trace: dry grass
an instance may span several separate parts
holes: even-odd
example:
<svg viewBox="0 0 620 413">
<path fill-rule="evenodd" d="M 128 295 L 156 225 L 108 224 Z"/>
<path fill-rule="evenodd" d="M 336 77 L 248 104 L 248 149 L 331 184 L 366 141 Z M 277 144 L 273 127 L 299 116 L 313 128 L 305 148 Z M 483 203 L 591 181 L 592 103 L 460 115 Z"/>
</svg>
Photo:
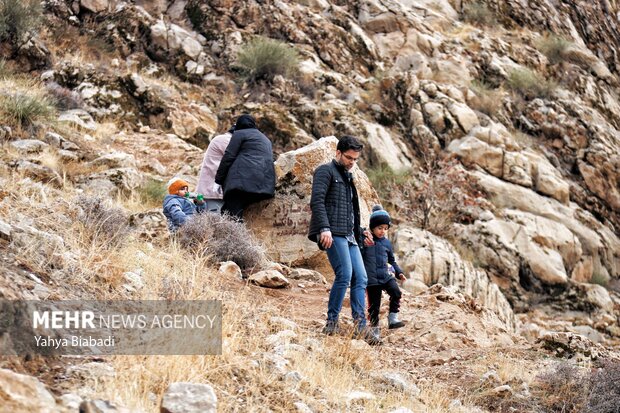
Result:
<svg viewBox="0 0 620 413">
<path fill-rule="evenodd" d="M 471 102 L 471 107 L 493 118 L 500 111 L 502 104 L 503 93 L 501 89 L 494 89 L 484 82 L 478 81 L 473 81 L 470 87 L 476 95 Z"/>
<path fill-rule="evenodd" d="M 220 299 L 223 305 L 223 354 L 219 356 L 121 356 L 109 358 L 116 372 L 114 380 L 96 383 L 91 394 L 122 405 L 150 412 L 157 411 L 162 395 L 169 384 L 177 381 L 209 383 L 218 395 L 218 411 L 294 411 L 293 402 L 302 401 L 318 410 L 331 411 L 342 411 L 348 408 L 345 395 L 354 390 L 365 390 L 375 394 L 377 399 L 359 402 L 369 412 L 390 408 L 419 406 L 418 402 L 397 391 L 386 393 L 375 388 L 375 380 L 368 375 L 381 366 L 378 354 L 365 346 L 357 347 L 347 338 L 326 338 L 313 331 L 299 328 L 293 341 L 307 347 L 305 351 L 289 353 L 289 370 L 299 372 L 304 379 L 298 384 L 291 384 L 281 379 L 281 374 L 265 363 L 264 354 L 272 351 L 266 343 L 266 337 L 273 332 L 269 325 L 268 319 L 279 312 L 273 302 L 265 301 L 253 287 L 222 279 L 209 265 L 208 260 L 189 253 L 173 242 L 160 249 L 153 249 L 144 244 L 133 244 L 123 256 L 125 268 L 139 267 L 144 270 L 144 288 L 134 295 L 133 299 Z M 308 352 L 308 343 L 315 347 Z"/>
<path fill-rule="evenodd" d="M 514 130 L 516 131 L 512 131 L 512 136 L 515 142 L 516 142 L 521 146 L 525 148 L 534 148 L 538 145 L 537 141 L 535 137 L 519 130 Z"/>
</svg>

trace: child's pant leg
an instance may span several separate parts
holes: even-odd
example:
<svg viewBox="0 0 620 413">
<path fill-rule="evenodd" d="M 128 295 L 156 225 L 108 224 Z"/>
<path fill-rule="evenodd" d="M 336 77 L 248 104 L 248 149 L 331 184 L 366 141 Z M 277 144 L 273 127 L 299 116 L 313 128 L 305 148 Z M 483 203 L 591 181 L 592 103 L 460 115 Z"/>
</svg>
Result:
<svg viewBox="0 0 620 413">
<path fill-rule="evenodd" d="M 367 291 L 369 307 L 368 312 L 369 312 L 370 324 L 373 326 L 377 326 L 379 322 L 379 312 L 381 303 L 382 285 L 376 285 L 374 286 L 368 286 Z"/>
<path fill-rule="evenodd" d="M 395 279 L 393 277 L 385 284 L 381 286 L 387 293 L 390 297 L 389 306 L 389 313 L 398 313 L 400 306 L 400 301 L 402 294 L 400 289 Z"/>
</svg>

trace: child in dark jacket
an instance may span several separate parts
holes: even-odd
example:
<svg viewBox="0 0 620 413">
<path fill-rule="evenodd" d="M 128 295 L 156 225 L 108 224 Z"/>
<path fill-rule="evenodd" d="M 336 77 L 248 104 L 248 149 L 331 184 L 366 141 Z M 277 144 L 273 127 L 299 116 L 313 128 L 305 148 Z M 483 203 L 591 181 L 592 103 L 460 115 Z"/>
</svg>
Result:
<svg viewBox="0 0 620 413">
<path fill-rule="evenodd" d="M 164 198 L 163 205 L 163 212 L 168 221 L 168 227 L 171 232 L 174 232 L 190 218 L 193 214 L 203 212 L 206 205 L 204 201 L 196 201 L 196 204 L 191 200 L 185 196 L 189 189 L 189 184 L 184 180 L 175 177 L 168 182 L 168 190 L 169 194 Z"/>
<path fill-rule="evenodd" d="M 374 245 L 364 247 L 362 254 L 368 278 L 367 291 L 369 306 L 369 315 L 371 326 L 377 328 L 379 323 L 379 314 L 382 291 L 386 291 L 390 297 L 388 321 L 388 327 L 392 329 L 399 328 L 405 325 L 398 317 L 401 296 L 401 292 L 395 279 L 390 272 L 388 264 L 394 268 L 395 277 L 400 280 L 406 279 L 403 272 L 395 261 L 392 246 L 386 235 L 391 223 L 389 214 L 379 205 L 374 205 L 369 226 L 373 236 Z"/>
</svg>

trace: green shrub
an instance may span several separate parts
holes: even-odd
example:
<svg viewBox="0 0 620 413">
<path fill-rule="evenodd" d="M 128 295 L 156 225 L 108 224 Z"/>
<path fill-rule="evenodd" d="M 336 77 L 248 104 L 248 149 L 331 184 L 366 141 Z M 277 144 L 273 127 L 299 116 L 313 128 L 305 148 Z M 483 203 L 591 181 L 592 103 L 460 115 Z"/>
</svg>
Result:
<svg viewBox="0 0 620 413">
<path fill-rule="evenodd" d="M 606 287 L 608 286 L 610 281 L 610 277 L 606 274 L 601 272 L 595 271 L 592 276 L 590 283 L 593 284 L 602 285 L 600 286 Z"/>
<path fill-rule="evenodd" d="M 262 81 L 271 82 L 276 75 L 288 76 L 295 72 L 299 63 L 299 57 L 295 49 L 282 42 L 272 39 L 262 37 L 258 37 L 241 47 L 237 56 L 237 65 L 241 70 L 242 74 L 252 83 L 256 83 Z"/>
<path fill-rule="evenodd" d="M 462 13 L 463 17 L 463 20 L 471 24 L 481 26 L 493 26 L 497 24 L 496 16 L 493 10 L 488 7 L 485 3 L 479 2 L 473 2 L 464 5 Z"/>
<path fill-rule="evenodd" d="M 13 75 L 13 71 L 12 70 L 4 59 L 0 59 L 0 80 L 3 80 L 8 78 Z"/>
<path fill-rule="evenodd" d="M 520 69 L 514 69 L 510 72 L 507 80 L 507 84 L 510 89 L 527 99 L 542 98 L 550 98 L 558 85 L 554 82 L 546 79 L 541 75 L 536 72 L 526 68 L 522 68 Z"/>
<path fill-rule="evenodd" d="M 377 191 L 381 199 L 390 199 L 392 191 L 404 185 L 411 177 L 411 172 L 409 171 L 396 172 L 385 163 L 381 163 L 380 165 L 367 169 L 366 173 L 376 191 Z"/>
<path fill-rule="evenodd" d="M 31 31 L 35 31 L 41 23 L 42 17 L 42 9 L 40 0 L 0 0 L 0 40 L 9 42 L 14 45 L 18 43 L 24 34 Z"/>
<path fill-rule="evenodd" d="M 146 204 L 154 206 L 161 206 L 162 202 L 164 198 L 167 193 L 167 189 L 165 183 L 153 179 L 149 179 L 146 184 L 140 187 L 139 191 L 141 200 Z"/>
<path fill-rule="evenodd" d="M 545 55 L 551 64 L 556 64 L 566 60 L 566 51 L 573 43 L 559 36 L 554 35 L 550 35 L 544 37 L 538 41 L 536 45 L 539 51 Z"/>
<path fill-rule="evenodd" d="M 32 124 L 36 121 L 52 119 L 56 112 L 53 102 L 48 98 L 44 96 L 30 95 L 17 92 L 15 94 L 0 96 L 0 111 L 3 118 L 20 126 L 27 126 Z"/>
</svg>

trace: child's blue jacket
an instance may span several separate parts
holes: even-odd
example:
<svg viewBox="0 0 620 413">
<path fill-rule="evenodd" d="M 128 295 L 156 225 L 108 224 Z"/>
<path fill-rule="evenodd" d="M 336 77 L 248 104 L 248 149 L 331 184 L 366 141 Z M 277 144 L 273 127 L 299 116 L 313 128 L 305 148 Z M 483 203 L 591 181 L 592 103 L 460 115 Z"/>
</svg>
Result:
<svg viewBox="0 0 620 413">
<path fill-rule="evenodd" d="M 164 198 L 163 205 L 163 212 L 168 221 L 168 229 L 173 232 L 186 222 L 189 217 L 198 212 L 202 212 L 205 208 L 206 204 L 196 206 L 192 200 L 176 195 L 168 195 Z"/>
</svg>

